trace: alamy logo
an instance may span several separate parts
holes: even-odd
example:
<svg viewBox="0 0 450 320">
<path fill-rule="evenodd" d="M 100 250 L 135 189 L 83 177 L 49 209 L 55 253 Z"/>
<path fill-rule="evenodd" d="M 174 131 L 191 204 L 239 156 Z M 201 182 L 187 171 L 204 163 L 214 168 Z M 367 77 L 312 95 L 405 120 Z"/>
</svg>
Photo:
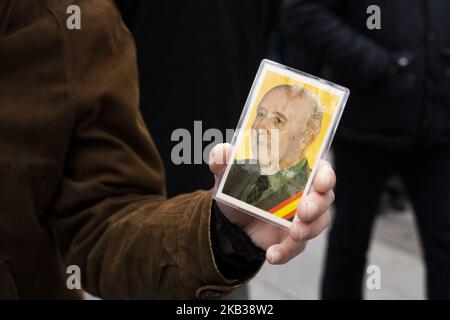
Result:
<svg viewBox="0 0 450 320">
<path fill-rule="evenodd" d="M 375 265 L 370 265 L 367 269 L 367 278 L 366 283 L 367 289 L 372 290 L 380 290 L 381 288 L 381 269 L 379 266 Z"/>
<path fill-rule="evenodd" d="M 75 5 L 71 5 L 67 7 L 66 13 L 69 15 L 66 21 L 66 25 L 69 30 L 80 30 L 81 28 L 81 10 L 79 6 Z"/>
<path fill-rule="evenodd" d="M 370 5 L 367 9 L 366 13 L 370 15 L 367 20 L 366 24 L 368 29 L 370 30 L 381 29 L 381 8 L 377 5 Z"/>
<path fill-rule="evenodd" d="M 66 273 L 69 275 L 66 282 L 67 288 L 70 290 L 80 290 L 81 288 L 81 270 L 79 266 L 75 265 L 71 265 L 67 267 Z"/>
<path fill-rule="evenodd" d="M 171 142 L 179 142 L 172 148 L 171 155 L 172 163 L 176 165 L 197 164 L 209 163 L 209 156 L 211 151 L 216 145 L 227 141 L 231 141 L 235 133 L 234 129 L 226 129 L 225 137 L 220 129 L 210 128 L 203 132 L 202 121 L 194 121 L 194 132 L 193 136 L 189 130 L 182 128 L 174 130 L 171 136 Z M 272 163 L 279 163 L 279 145 L 280 141 L 278 129 L 249 129 L 242 131 L 236 133 L 245 135 L 249 139 L 244 139 L 244 141 L 240 146 L 242 150 L 246 150 L 252 154 L 255 159 L 249 160 L 238 160 L 238 162 L 252 163 L 256 163 L 256 159 L 266 159 Z M 205 142 L 210 142 L 204 149 L 203 147 Z M 215 159 L 221 164 L 219 159 Z M 228 159 L 221 159 L 225 161 Z"/>
</svg>

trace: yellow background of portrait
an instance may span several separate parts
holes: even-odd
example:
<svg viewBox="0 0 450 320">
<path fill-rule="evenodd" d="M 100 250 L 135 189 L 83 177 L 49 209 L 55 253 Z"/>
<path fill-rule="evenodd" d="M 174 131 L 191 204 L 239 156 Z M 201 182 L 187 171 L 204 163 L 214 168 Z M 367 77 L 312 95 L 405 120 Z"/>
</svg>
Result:
<svg viewBox="0 0 450 320">
<path fill-rule="evenodd" d="M 262 83 L 256 99 L 254 103 L 251 107 L 251 114 L 246 124 L 244 124 L 244 128 L 245 132 L 241 140 L 237 142 L 237 150 L 235 156 L 235 160 L 246 159 L 251 159 L 252 155 L 250 139 L 251 135 L 251 128 L 256 116 L 257 107 L 260 103 L 266 93 L 271 89 L 280 85 L 296 85 L 302 88 L 308 89 L 317 99 L 323 108 L 324 112 L 320 134 L 316 140 L 306 151 L 306 156 L 311 168 L 315 165 L 322 143 L 324 140 L 332 118 L 340 100 L 338 96 L 325 90 L 318 88 L 281 74 L 276 73 L 271 71 L 267 71 Z"/>
</svg>

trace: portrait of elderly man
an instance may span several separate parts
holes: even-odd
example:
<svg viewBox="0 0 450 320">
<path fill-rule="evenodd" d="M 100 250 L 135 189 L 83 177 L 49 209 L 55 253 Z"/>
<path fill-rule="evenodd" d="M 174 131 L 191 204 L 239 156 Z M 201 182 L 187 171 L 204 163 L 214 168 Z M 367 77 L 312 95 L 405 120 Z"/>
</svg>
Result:
<svg viewBox="0 0 450 320">
<path fill-rule="evenodd" d="M 304 190 L 311 172 L 310 166 L 306 157 L 306 150 L 317 138 L 320 133 L 323 115 L 322 108 L 315 98 L 307 89 L 292 85 L 281 85 L 273 88 L 267 92 L 258 106 L 257 114 L 252 127 L 251 145 L 254 159 L 234 161 L 223 189 L 223 193 L 264 210 L 269 210 L 291 197 Z"/>
</svg>

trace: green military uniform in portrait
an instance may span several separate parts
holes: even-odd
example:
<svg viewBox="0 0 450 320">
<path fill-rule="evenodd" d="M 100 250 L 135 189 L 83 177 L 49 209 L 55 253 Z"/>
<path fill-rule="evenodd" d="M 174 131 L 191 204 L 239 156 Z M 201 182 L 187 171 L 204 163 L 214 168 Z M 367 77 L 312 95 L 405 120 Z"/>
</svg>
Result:
<svg viewBox="0 0 450 320">
<path fill-rule="evenodd" d="M 304 159 L 296 165 L 290 168 L 281 170 L 275 174 L 271 175 L 261 175 L 260 171 L 260 167 L 255 160 L 251 161 L 247 160 L 243 163 L 235 162 L 231 168 L 226 182 L 223 189 L 223 193 L 259 208 L 268 211 L 287 199 L 304 190 L 311 172 L 307 159 Z"/>
</svg>

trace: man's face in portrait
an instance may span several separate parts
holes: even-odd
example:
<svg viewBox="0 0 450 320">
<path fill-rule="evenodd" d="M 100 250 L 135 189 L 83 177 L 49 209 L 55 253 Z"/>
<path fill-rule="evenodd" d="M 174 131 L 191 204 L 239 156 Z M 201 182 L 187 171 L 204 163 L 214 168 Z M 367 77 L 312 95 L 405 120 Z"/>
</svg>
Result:
<svg viewBox="0 0 450 320">
<path fill-rule="evenodd" d="M 322 118 L 319 105 L 306 89 L 300 88 L 296 86 L 283 85 L 271 89 L 264 97 L 257 110 L 257 115 L 252 127 L 253 131 L 252 148 L 253 153 L 262 169 L 271 167 L 273 171 L 289 168 L 295 165 L 304 159 L 306 149 L 317 137 L 320 130 L 320 124 Z M 278 152 L 276 152 L 276 145 L 273 143 L 278 143 Z"/>
</svg>

